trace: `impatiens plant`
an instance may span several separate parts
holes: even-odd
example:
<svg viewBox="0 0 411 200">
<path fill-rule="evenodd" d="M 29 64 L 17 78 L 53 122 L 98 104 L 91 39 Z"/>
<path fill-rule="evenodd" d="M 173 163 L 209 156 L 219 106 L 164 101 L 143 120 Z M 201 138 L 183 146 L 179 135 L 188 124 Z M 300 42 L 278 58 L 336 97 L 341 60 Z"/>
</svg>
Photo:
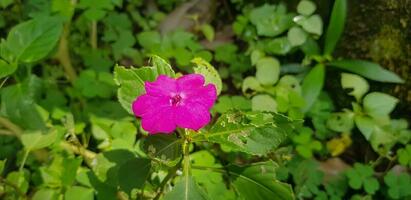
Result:
<svg viewBox="0 0 411 200">
<path fill-rule="evenodd" d="M 193 144 L 199 147 L 206 144 L 202 142 L 218 143 L 231 151 L 244 152 L 251 155 L 263 156 L 275 150 L 288 136 L 299 123 L 279 114 L 271 112 L 248 112 L 232 110 L 222 114 L 215 122 L 212 118 L 210 111 L 217 98 L 217 94 L 221 80 L 209 63 L 200 59 L 193 59 L 195 74 L 181 75 L 177 77 L 168 63 L 159 57 L 153 56 L 151 60 L 152 66 L 139 68 L 128 68 L 117 66 L 115 70 L 115 80 L 119 86 L 118 97 L 125 109 L 132 110 L 137 119 L 141 119 L 141 128 L 149 133 L 145 140 L 145 156 L 152 158 L 153 165 L 164 165 L 169 168 L 167 176 L 162 178 L 162 187 L 172 182 L 176 184 L 171 191 L 165 193 L 164 199 L 208 199 L 206 191 L 214 192 L 213 185 L 205 183 L 202 187 L 196 181 L 200 172 L 195 172 L 196 176 L 192 176 L 192 169 L 216 172 L 216 178 L 226 175 L 232 178 L 227 179 L 228 188 L 226 184 L 219 186 L 226 188 L 221 191 L 234 198 L 241 197 L 247 199 L 266 199 L 275 197 L 279 199 L 293 199 L 293 193 L 289 186 L 275 180 L 275 171 L 278 165 L 274 162 L 258 162 L 248 166 L 237 166 L 231 165 L 221 169 L 221 164 L 215 164 L 202 166 L 200 161 L 192 160 L 190 153 Z M 163 195 L 163 188 L 158 191 L 157 196 Z M 177 176 L 181 169 L 184 177 Z M 230 187 L 236 188 L 234 192 Z M 200 179 L 199 183 L 204 183 Z"/>
</svg>

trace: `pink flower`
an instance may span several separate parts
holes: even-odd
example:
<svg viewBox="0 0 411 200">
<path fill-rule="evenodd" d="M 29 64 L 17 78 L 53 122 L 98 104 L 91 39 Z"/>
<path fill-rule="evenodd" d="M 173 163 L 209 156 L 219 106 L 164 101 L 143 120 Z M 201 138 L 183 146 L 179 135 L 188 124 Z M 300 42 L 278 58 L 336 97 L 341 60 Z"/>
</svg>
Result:
<svg viewBox="0 0 411 200">
<path fill-rule="evenodd" d="M 190 74 L 174 79 L 164 75 L 160 75 L 154 82 L 145 82 L 145 86 L 146 94 L 141 95 L 133 102 L 132 109 L 135 115 L 142 118 L 142 128 L 152 134 L 159 133 L 172 133 L 177 127 L 186 128 L 197 130 L 203 127 L 209 123 L 211 117 L 209 111 L 215 102 L 217 97 L 215 85 L 211 84 L 208 84 L 204 86 L 205 80 L 203 76 L 198 74 Z"/>
</svg>

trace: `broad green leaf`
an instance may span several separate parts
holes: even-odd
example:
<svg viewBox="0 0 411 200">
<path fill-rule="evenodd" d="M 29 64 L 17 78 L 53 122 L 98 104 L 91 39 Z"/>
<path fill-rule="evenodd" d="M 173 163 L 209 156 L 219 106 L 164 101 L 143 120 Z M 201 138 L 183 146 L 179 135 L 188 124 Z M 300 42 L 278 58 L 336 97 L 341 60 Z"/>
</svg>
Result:
<svg viewBox="0 0 411 200">
<path fill-rule="evenodd" d="M 67 200 L 93 200 L 94 198 L 94 193 L 93 189 L 79 186 L 73 186 L 68 188 L 64 195 L 64 199 Z"/>
<path fill-rule="evenodd" d="M 164 199 L 165 200 L 194 200 L 205 200 L 209 199 L 206 193 L 198 186 L 192 176 L 187 178 L 182 178 L 174 187 L 171 191 L 165 194 Z"/>
<path fill-rule="evenodd" d="M 294 199 L 293 191 L 290 185 L 283 183 L 279 182 L 276 178 L 276 172 L 278 165 L 271 161 L 255 163 L 250 166 L 243 167 L 235 166 L 228 166 L 228 173 L 231 175 L 233 182 L 232 184 L 236 189 L 242 199 L 249 200 L 260 200 L 275 199 L 290 200 Z"/>
<path fill-rule="evenodd" d="M 43 84 L 42 80 L 37 77 L 32 75 L 21 83 L 19 83 L 2 88 L 0 93 L 1 97 L 1 104 L 0 115 L 6 117 L 16 124 L 24 128 L 33 130 L 44 129 L 46 126 L 47 115 L 44 115 L 46 111 L 41 107 L 36 104 L 36 100 L 38 100 L 41 93 L 42 88 Z"/>
<path fill-rule="evenodd" d="M 131 193 L 132 189 L 141 189 L 148 178 L 150 174 L 151 165 L 151 161 L 150 159 L 142 158 L 136 158 L 127 161 L 119 167 L 118 175 L 118 179 L 120 188 L 121 189 L 127 193 Z"/>
<path fill-rule="evenodd" d="M 316 9 L 316 5 L 311 1 L 307 0 L 302 0 L 302 2 L 301 0 L 297 6 L 297 11 L 299 14 L 306 15 L 306 16 L 310 15 L 314 13 Z"/>
<path fill-rule="evenodd" d="M 218 72 L 212 65 L 201 58 L 194 58 L 191 62 L 195 64 L 194 71 L 195 73 L 203 75 L 205 78 L 206 85 L 207 84 L 211 83 L 212 84 L 216 87 L 217 91 L 217 95 L 219 95 L 221 93 L 222 87 L 222 81 L 220 76 L 218 73 Z"/>
<path fill-rule="evenodd" d="M 192 175 L 195 179 L 198 184 L 201 185 L 211 200 L 212 199 L 217 199 L 232 200 L 236 199 L 235 193 L 232 187 L 228 187 L 223 178 L 223 174 L 221 172 L 217 171 L 196 168 L 195 165 L 203 167 L 218 168 L 222 168 L 221 164 L 215 162 L 217 161 L 213 154 L 205 150 L 201 150 L 194 153 L 190 154 L 190 160 L 192 164 Z"/>
<path fill-rule="evenodd" d="M 33 195 L 32 200 L 42 200 L 51 199 L 49 200 L 54 199 L 58 199 L 58 191 L 51 189 L 41 189 L 37 191 L 35 191 L 37 192 Z"/>
<path fill-rule="evenodd" d="M 62 32 L 63 27 L 62 22 L 58 17 L 40 17 L 21 23 L 11 29 L 8 35 L 6 40 L 5 47 L 13 54 L 15 59 L 19 61 L 28 63 L 35 62 L 47 56 L 57 43 L 59 39 Z"/>
<path fill-rule="evenodd" d="M 351 131 L 354 127 L 354 113 L 350 112 L 346 111 L 348 112 L 344 112 L 334 113 L 328 118 L 327 123 L 328 128 L 329 128 L 334 131 L 339 132 L 344 132 L 346 133 Z"/>
<path fill-rule="evenodd" d="M 372 80 L 377 81 L 383 82 L 398 83 L 403 83 L 404 81 L 399 76 L 394 73 L 383 68 L 378 64 L 372 62 L 360 60 L 351 60 L 345 59 L 343 60 L 337 60 L 329 62 L 328 65 L 351 72 L 358 74 Z"/>
<path fill-rule="evenodd" d="M 288 29 L 292 24 L 292 19 L 293 15 L 286 13 L 286 10 L 281 7 L 283 6 L 275 6 L 266 4 L 262 6 L 251 10 L 249 17 L 251 23 L 255 25 L 257 30 L 258 35 L 265 36 L 272 36 L 270 37 L 276 36 L 282 33 Z"/>
<path fill-rule="evenodd" d="M 337 43 L 341 36 L 343 32 L 346 18 L 347 8 L 347 4 L 346 0 L 336 0 L 333 7 L 329 24 L 327 30 L 325 38 L 324 54 L 327 55 L 331 55 L 335 48 Z"/>
<path fill-rule="evenodd" d="M 16 71 L 17 67 L 17 63 L 12 63 L 10 64 L 5 61 L 1 59 L 0 60 L 0 78 L 2 78 L 12 74 Z"/>
<path fill-rule="evenodd" d="M 112 187 L 117 187 L 119 184 L 119 170 L 122 165 L 128 161 L 136 158 L 134 154 L 130 151 L 122 149 L 112 150 L 103 152 L 98 154 L 94 159 L 91 166 L 95 176 L 99 181 L 104 183 Z"/>
<path fill-rule="evenodd" d="M 364 111 L 369 115 L 375 119 L 384 119 L 389 116 L 389 115 L 394 109 L 399 100 L 396 98 L 386 94 L 378 92 L 373 92 L 366 95 L 363 100 Z"/>
<path fill-rule="evenodd" d="M 280 64 L 278 60 L 274 58 L 270 57 L 264 57 L 266 58 L 261 58 L 256 64 L 256 77 L 259 82 L 263 85 L 272 85 L 276 83 L 278 81 L 280 73 Z"/>
<path fill-rule="evenodd" d="M 154 159 L 160 160 L 161 162 L 162 163 L 167 165 L 171 167 L 172 166 L 176 165 L 181 157 L 182 153 L 181 146 L 181 140 L 172 135 L 156 134 L 157 135 L 152 135 L 144 139 L 142 145 L 143 149 L 148 156 Z"/>
<path fill-rule="evenodd" d="M 26 150 L 29 151 L 35 150 L 47 147 L 51 145 L 56 141 L 58 134 L 56 129 L 53 129 L 53 130 L 45 134 L 44 134 L 40 131 L 25 132 L 25 133 L 21 135 L 21 140 Z"/>
<path fill-rule="evenodd" d="M 229 111 L 230 110 L 242 110 L 247 111 L 251 110 L 251 101 L 243 96 L 231 96 L 223 95 L 218 98 L 218 101 L 214 106 L 212 110 L 219 113 L 224 113 Z"/>
<path fill-rule="evenodd" d="M 134 68 L 128 68 L 121 66 L 115 66 L 114 71 L 114 80 L 119 87 L 117 95 L 120 103 L 126 111 L 127 110 L 132 115 L 131 106 L 132 108 L 132 102 L 139 96 L 145 93 L 144 83 L 147 81 L 155 81 L 157 77 L 161 74 L 168 75 L 166 76 L 174 77 L 175 73 L 169 64 L 164 60 L 157 56 L 153 56 L 151 59 L 152 66 L 148 67 Z"/>
<path fill-rule="evenodd" d="M 309 33 L 315 34 L 317 35 L 321 35 L 323 31 L 323 24 L 322 20 L 320 16 L 316 14 L 309 17 L 301 22 L 302 28 Z"/>
<path fill-rule="evenodd" d="M 278 55 L 284 55 L 288 53 L 291 50 L 292 46 L 286 36 L 282 37 L 279 37 L 274 39 L 264 40 L 259 41 L 266 52 Z"/>
<path fill-rule="evenodd" d="M 366 139 L 369 140 L 372 134 L 373 133 L 376 126 L 376 122 L 372 119 L 371 118 L 366 116 L 356 115 L 354 119 L 357 127 Z"/>
<path fill-rule="evenodd" d="M 277 112 L 277 102 L 270 96 L 266 94 L 255 95 L 251 100 L 252 108 L 253 111 L 264 111 L 273 112 Z"/>
<path fill-rule="evenodd" d="M 251 76 L 249 76 L 245 78 L 242 83 L 242 91 L 244 94 L 253 93 L 254 91 L 258 92 L 263 90 L 263 88 L 260 83 L 256 78 L 257 77 Z M 249 91 L 250 90 L 252 91 Z"/>
<path fill-rule="evenodd" d="M 369 89 L 369 85 L 367 81 L 363 78 L 360 76 L 353 74 L 346 73 L 342 73 L 341 78 L 341 84 L 343 89 L 352 89 L 349 94 L 355 97 L 357 101 L 360 101 L 363 95 L 367 93 Z"/>
<path fill-rule="evenodd" d="M 303 81 L 302 86 L 302 94 L 306 102 L 304 110 L 307 112 L 317 99 L 320 94 L 324 84 L 325 74 L 325 66 L 321 64 L 318 64 L 307 74 Z"/>
<path fill-rule="evenodd" d="M 161 43 L 161 34 L 155 31 L 145 31 L 147 32 L 142 32 L 137 35 L 137 39 L 139 43 L 143 48 L 148 49 L 155 49 L 160 47 Z"/>
<path fill-rule="evenodd" d="M 82 70 L 78 78 L 74 81 L 74 88 L 80 92 L 84 97 L 89 98 L 99 97 L 104 98 L 109 98 L 113 96 L 115 90 L 115 84 L 113 80 L 112 74 L 107 72 L 99 72 L 92 70 Z"/>
<path fill-rule="evenodd" d="M 288 32 L 287 37 L 289 41 L 292 46 L 298 46 L 304 44 L 306 41 L 308 36 L 306 32 L 299 27 L 292 27 Z"/>
<path fill-rule="evenodd" d="M 255 155 L 263 155 L 279 146 L 291 133 L 297 123 L 286 117 L 280 114 L 273 113 L 251 112 L 245 112 L 234 111 L 225 114 L 221 116 L 210 130 L 209 133 L 194 135 L 193 140 L 203 140 L 220 144 L 228 147 L 233 150 L 240 151 Z"/>
</svg>

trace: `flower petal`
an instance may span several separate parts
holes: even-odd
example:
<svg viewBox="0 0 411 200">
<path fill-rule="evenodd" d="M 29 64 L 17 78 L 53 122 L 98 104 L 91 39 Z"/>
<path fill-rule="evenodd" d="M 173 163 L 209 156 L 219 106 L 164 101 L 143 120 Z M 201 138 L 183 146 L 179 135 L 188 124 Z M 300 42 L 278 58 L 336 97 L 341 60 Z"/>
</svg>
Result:
<svg viewBox="0 0 411 200">
<path fill-rule="evenodd" d="M 177 92 L 177 85 L 176 80 L 165 75 L 159 75 L 157 79 L 155 81 L 151 82 L 145 82 L 145 89 L 147 94 L 153 96 L 165 96 L 169 97 Z"/>
<path fill-rule="evenodd" d="M 205 79 L 203 75 L 197 74 L 189 74 L 179 77 L 177 80 L 177 84 L 179 91 L 181 91 L 190 90 L 194 88 L 198 88 L 203 86 L 205 82 Z"/>
<path fill-rule="evenodd" d="M 132 105 L 132 109 L 135 115 L 140 117 L 147 113 L 154 112 L 159 109 L 169 106 L 169 102 L 168 98 L 152 96 L 145 94 L 140 96 L 134 101 Z"/>
<path fill-rule="evenodd" d="M 151 134 L 162 133 L 171 133 L 176 129 L 176 125 L 174 117 L 174 114 L 171 107 L 166 107 L 162 109 L 159 109 L 155 112 L 149 112 L 143 115 L 142 120 L 142 128 L 147 131 Z"/>
<path fill-rule="evenodd" d="M 213 84 L 209 84 L 204 87 L 194 88 L 190 90 L 187 90 L 183 92 L 186 97 L 186 98 L 185 102 L 190 103 L 199 103 L 205 106 L 206 109 L 210 109 L 214 104 L 217 98 L 217 93 L 216 88 Z"/>
<path fill-rule="evenodd" d="M 184 105 L 186 106 L 181 106 L 174 108 L 175 118 L 175 122 L 179 127 L 193 129 L 193 130 L 197 130 L 203 127 L 209 123 L 211 118 L 209 110 L 204 107 L 204 105 L 194 102 L 195 103 L 191 103 Z"/>
</svg>

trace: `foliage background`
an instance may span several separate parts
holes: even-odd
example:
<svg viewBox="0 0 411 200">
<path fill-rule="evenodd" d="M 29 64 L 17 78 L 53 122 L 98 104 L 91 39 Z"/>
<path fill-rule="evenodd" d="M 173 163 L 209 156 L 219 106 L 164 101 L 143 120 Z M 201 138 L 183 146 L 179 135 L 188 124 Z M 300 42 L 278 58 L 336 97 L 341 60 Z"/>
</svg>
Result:
<svg viewBox="0 0 411 200">
<path fill-rule="evenodd" d="M 187 183 L 192 199 L 409 199 L 411 155 L 410 134 L 410 42 L 409 21 L 410 3 L 406 1 L 351 1 L 339 0 L 297 1 L 191 0 L 129 0 L 0 0 L 0 58 L 1 95 L 0 108 L 0 199 L 180 199 L 185 190 L 182 183 Z M 215 120 L 194 138 L 197 142 L 189 147 L 192 170 L 190 180 L 182 180 L 182 151 L 178 134 L 149 136 L 140 128 L 139 121 L 127 112 L 129 102 L 143 91 L 131 74 L 147 66 L 157 69 L 167 68 L 167 61 L 178 74 L 202 73 L 221 85 L 222 91 L 212 112 Z M 250 140 L 241 131 L 232 139 L 203 136 L 232 129 L 221 125 L 239 114 L 231 110 L 239 110 L 241 119 L 233 128 L 251 128 L 256 135 L 266 128 L 269 138 Z M 268 121 L 261 112 L 278 112 L 294 120 L 305 119 L 294 130 L 281 117 Z M 155 80 L 156 72 L 150 71 L 151 76 L 141 75 L 142 80 Z"/>
</svg>

